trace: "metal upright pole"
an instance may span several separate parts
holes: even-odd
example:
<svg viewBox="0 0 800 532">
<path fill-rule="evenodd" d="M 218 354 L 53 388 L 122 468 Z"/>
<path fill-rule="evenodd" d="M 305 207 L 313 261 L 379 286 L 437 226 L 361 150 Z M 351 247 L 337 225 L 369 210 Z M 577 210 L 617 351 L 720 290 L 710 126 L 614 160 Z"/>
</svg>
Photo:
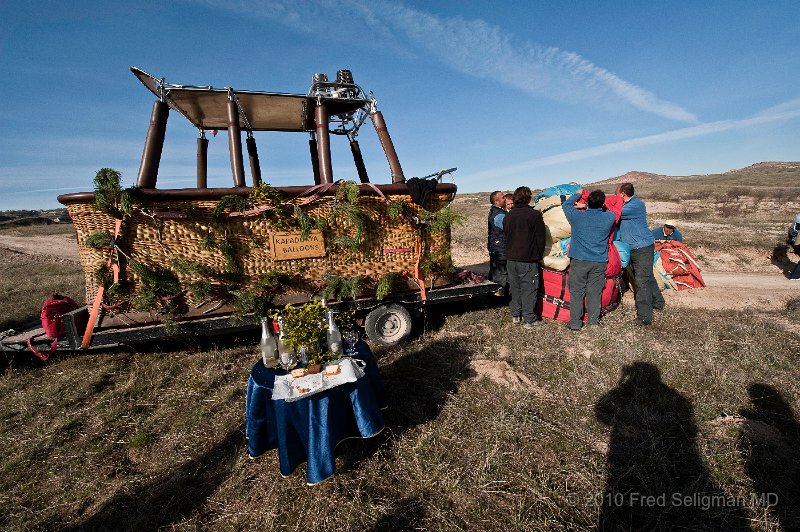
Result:
<svg viewBox="0 0 800 532">
<path fill-rule="evenodd" d="M 230 99 L 227 103 L 229 149 L 234 186 L 237 187 L 242 187 L 246 186 L 244 174 L 243 160 L 241 140 L 241 132 L 239 122 L 239 113 L 237 103 Z"/>
<path fill-rule="evenodd" d="M 392 176 L 392 183 L 401 183 L 406 181 L 396 152 L 381 112 L 376 110 L 371 115 L 371 119 L 387 158 L 390 168 Z"/>
<path fill-rule="evenodd" d="M 154 102 L 138 175 L 137 180 L 137 187 L 142 188 L 155 188 L 163 147 L 167 122 L 169 114 L 169 108 L 168 104 L 160 100 Z"/>
<path fill-rule="evenodd" d="M 209 141 L 205 136 L 204 131 L 201 130 L 201 137 L 197 139 L 197 188 L 207 188 L 207 154 Z"/>
<path fill-rule="evenodd" d="M 259 157 L 255 140 L 251 135 L 248 135 L 246 139 L 247 150 L 248 152 L 253 185 L 254 187 L 260 185 L 262 181 L 261 171 Z"/>
<path fill-rule="evenodd" d="M 319 185 L 320 183 L 319 158 L 318 160 L 318 147 L 316 139 L 312 131 L 309 141 L 309 147 L 314 179 L 315 185 Z"/>
<path fill-rule="evenodd" d="M 320 175 L 320 183 L 333 183 L 333 177 L 330 146 L 329 118 L 325 105 L 318 101 L 315 111 L 315 118 L 316 126 L 318 155 Z"/>
<path fill-rule="evenodd" d="M 363 158 L 358 141 L 354 139 L 350 139 L 350 146 L 354 161 L 359 177 L 361 183 L 369 183 L 369 179 L 366 168 L 364 163 Z"/>
</svg>

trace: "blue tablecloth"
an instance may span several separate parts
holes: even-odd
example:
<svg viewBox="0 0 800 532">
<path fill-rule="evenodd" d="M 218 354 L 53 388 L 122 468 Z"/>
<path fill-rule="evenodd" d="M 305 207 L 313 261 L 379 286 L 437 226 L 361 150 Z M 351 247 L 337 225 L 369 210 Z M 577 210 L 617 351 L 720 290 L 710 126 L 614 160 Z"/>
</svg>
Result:
<svg viewBox="0 0 800 532">
<path fill-rule="evenodd" d="M 248 452 L 251 457 L 256 457 L 272 449 L 278 449 L 280 471 L 285 476 L 290 475 L 298 465 L 307 462 L 307 479 L 309 484 L 314 484 L 326 479 L 335 472 L 335 447 L 342 440 L 352 437 L 368 438 L 377 434 L 385 427 L 381 409 L 386 406 L 383 384 L 369 346 L 361 340 L 356 346 L 358 352 L 354 357 L 366 361 L 365 376 L 354 382 L 341 385 L 293 402 L 272 399 L 272 391 L 276 375 L 285 374 L 283 370 L 266 369 L 260 360 L 253 366 L 248 383 L 246 402 L 246 428 L 248 440 Z"/>
</svg>

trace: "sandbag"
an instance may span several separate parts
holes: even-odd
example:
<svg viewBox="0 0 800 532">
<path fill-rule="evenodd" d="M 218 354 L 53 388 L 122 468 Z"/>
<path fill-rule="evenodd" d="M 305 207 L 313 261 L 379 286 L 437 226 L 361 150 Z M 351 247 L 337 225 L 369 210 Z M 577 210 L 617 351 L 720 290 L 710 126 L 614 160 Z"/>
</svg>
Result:
<svg viewBox="0 0 800 532">
<path fill-rule="evenodd" d="M 564 238 L 550 244 L 546 244 L 544 252 L 545 256 L 540 262 L 543 266 L 556 270 L 562 271 L 568 268 L 570 263 L 570 259 L 567 255 L 569 247 L 570 238 Z"/>
<path fill-rule="evenodd" d="M 536 309 L 537 315 L 547 318 L 565 322 L 569 322 L 570 306 L 570 297 L 568 287 L 568 271 L 558 271 L 542 268 L 541 273 L 541 280 Z M 620 298 L 619 277 L 607 278 L 601 296 L 601 316 L 613 310 L 618 304 Z M 585 311 L 583 321 L 588 320 L 588 315 Z"/>
<path fill-rule="evenodd" d="M 559 271 L 564 271 L 569 267 L 570 261 L 568 256 L 569 244 L 572 238 L 563 238 L 551 244 L 547 244 L 544 251 L 545 256 L 540 262 L 543 266 Z M 608 243 L 608 256 L 606 272 L 606 277 L 612 277 L 620 275 L 623 267 L 621 257 L 616 246 L 612 243 Z"/>
<path fill-rule="evenodd" d="M 544 222 L 546 229 L 546 246 L 550 246 L 559 240 L 570 236 L 571 232 L 571 227 L 561 206 L 568 196 L 562 195 L 543 198 L 535 204 L 534 208 L 542 213 Z"/>
<path fill-rule="evenodd" d="M 540 262 L 544 267 L 550 268 L 554 270 L 563 271 L 567 269 L 570 265 L 570 261 L 569 257 L 563 256 L 551 256 L 547 255 Z"/>
</svg>

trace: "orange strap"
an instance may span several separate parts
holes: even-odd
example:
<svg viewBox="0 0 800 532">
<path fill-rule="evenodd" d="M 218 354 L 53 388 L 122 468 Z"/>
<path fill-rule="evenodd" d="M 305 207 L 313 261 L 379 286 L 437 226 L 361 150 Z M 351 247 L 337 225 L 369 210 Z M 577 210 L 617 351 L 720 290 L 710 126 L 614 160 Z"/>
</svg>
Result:
<svg viewBox="0 0 800 532">
<path fill-rule="evenodd" d="M 427 297 L 424 279 L 421 278 L 419 269 L 422 252 L 422 248 L 423 244 L 421 237 L 418 237 L 417 245 L 417 249 L 414 273 L 416 279 L 420 287 L 421 299 L 424 303 L 426 301 Z"/>
<path fill-rule="evenodd" d="M 90 344 L 92 335 L 98 319 L 104 292 L 104 286 L 101 285 L 98 289 L 87 324 L 81 344 L 80 349 L 86 349 Z M 112 261 L 112 257 L 116 250 L 111 250 L 107 265 L 112 267 L 114 278 L 114 284 L 118 283 L 119 279 L 119 267 L 117 261 Z M 115 222 L 115 227 L 113 240 L 117 239 L 120 233 L 122 220 L 118 218 Z"/>
</svg>

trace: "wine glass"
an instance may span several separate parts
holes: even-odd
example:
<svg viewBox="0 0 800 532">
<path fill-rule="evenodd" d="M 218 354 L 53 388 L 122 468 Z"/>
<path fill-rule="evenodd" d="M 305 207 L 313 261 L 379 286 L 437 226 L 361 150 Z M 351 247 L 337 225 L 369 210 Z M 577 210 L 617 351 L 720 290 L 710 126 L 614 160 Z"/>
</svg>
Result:
<svg viewBox="0 0 800 532">
<path fill-rule="evenodd" d="M 279 363 L 282 369 L 288 372 L 290 370 L 295 367 L 295 357 L 293 352 L 287 351 L 288 352 L 283 352 L 279 354 Z"/>
<path fill-rule="evenodd" d="M 349 330 L 344 332 L 343 339 L 347 347 L 345 351 L 347 356 L 352 357 L 357 354 L 356 345 L 359 340 L 359 335 L 358 331 L 354 330 Z"/>
</svg>

